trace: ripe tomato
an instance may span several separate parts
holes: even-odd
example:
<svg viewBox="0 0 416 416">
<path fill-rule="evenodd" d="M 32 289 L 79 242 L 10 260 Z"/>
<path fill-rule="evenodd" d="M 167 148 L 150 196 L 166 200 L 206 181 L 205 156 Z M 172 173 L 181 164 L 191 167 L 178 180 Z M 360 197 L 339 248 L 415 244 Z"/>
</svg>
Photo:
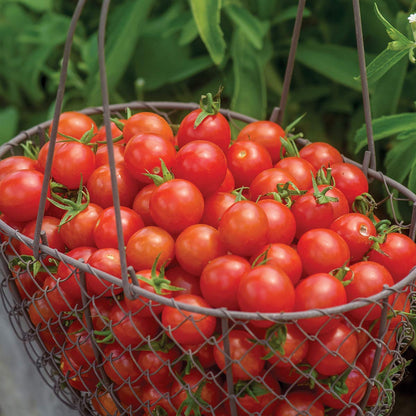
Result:
<svg viewBox="0 0 416 416">
<path fill-rule="evenodd" d="M 126 168 L 130 175 L 140 182 L 149 184 L 154 181 L 145 174 L 153 174 L 161 177 L 163 175 L 161 164 L 162 159 L 168 170 L 172 168 L 175 162 L 176 152 L 174 145 L 169 141 L 158 135 L 149 133 L 143 133 L 134 136 L 130 139 L 126 146 L 124 154 L 124 159 Z"/>
<path fill-rule="evenodd" d="M 215 228 L 206 224 L 194 224 L 184 229 L 177 237 L 175 243 L 175 258 L 182 268 L 194 275 L 200 275 L 204 267 L 212 260 L 219 256 L 225 255 L 226 251 L 221 241 L 219 231 Z"/>
<path fill-rule="evenodd" d="M 71 250 L 83 246 L 95 246 L 94 231 L 97 221 L 103 210 L 100 206 L 94 203 L 90 202 L 87 207 L 69 221 L 65 223 L 60 227 L 59 232 L 67 248 Z"/>
<path fill-rule="evenodd" d="M 150 213 L 150 199 L 153 192 L 157 187 L 157 185 L 153 183 L 145 186 L 137 193 L 135 197 L 132 205 L 132 209 L 138 213 L 141 217 L 145 225 L 146 226 L 155 225 Z"/>
<path fill-rule="evenodd" d="M 344 163 L 337 163 L 331 164 L 331 172 L 332 176 L 335 181 L 335 185 L 346 197 L 351 207 L 356 197 L 364 193 L 368 193 L 369 187 L 367 179 L 365 175 L 362 170 L 358 167 L 352 164 L 342 162 Z"/>
<path fill-rule="evenodd" d="M 251 122 L 241 129 L 237 137 L 236 141 L 250 140 L 264 146 L 268 151 L 272 159 L 273 164 L 277 163 L 280 159 L 280 154 L 282 145 L 280 138 L 285 138 L 286 134 L 283 128 L 277 123 L 267 120 L 261 120 L 259 121 Z"/>
<path fill-rule="evenodd" d="M 272 161 L 270 155 L 265 147 L 255 142 L 246 140 L 247 141 L 239 141 L 231 145 L 227 153 L 228 168 L 231 172 L 234 178 L 236 187 L 238 188 L 242 186 L 248 187 L 259 173 L 266 169 L 272 168 Z"/>
<path fill-rule="evenodd" d="M 128 265 L 133 267 L 136 271 L 144 269 L 151 269 L 157 259 L 156 267 L 159 268 L 163 265 L 167 266 L 174 259 L 174 251 L 175 243 L 173 237 L 166 231 L 162 228 L 155 226 L 148 226 L 140 229 L 133 234 L 128 241 L 126 247 L 126 256 Z"/>
<path fill-rule="evenodd" d="M 41 192 L 44 175 L 40 172 L 32 169 L 11 172 L 0 181 L 0 211 L 12 221 L 19 222 L 23 222 L 30 221 L 36 218 L 41 197 Z M 48 185 L 47 194 L 47 198 L 50 198 L 50 189 Z M 46 200 L 45 209 L 50 205 L 50 201 Z"/>
<path fill-rule="evenodd" d="M 250 263 L 244 257 L 228 254 L 216 258 L 210 261 L 203 269 L 200 278 L 200 288 L 203 296 L 211 306 L 218 308 L 224 307 L 230 310 L 239 310 L 237 295 L 240 282 L 243 277 L 250 269 Z"/>
<path fill-rule="evenodd" d="M 111 174 L 109 165 L 102 165 L 94 170 L 89 179 L 86 186 L 90 195 L 90 201 L 99 205 L 103 208 L 106 208 L 114 205 L 113 200 L 113 194 L 111 184 Z M 120 202 L 121 206 L 131 207 L 135 197 L 140 188 L 139 182 L 136 181 L 127 171 L 124 163 L 118 163 L 115 168 L 116 174 L 116 178 Z"/>
<path fill-rule="evenodd" d="M 100 381 L 93 367 L 91 366 L 85 366 L 75 363 L 64 355 L 62 355 L 60 359 L 60 371 L 64 376 L 67 383 L 73 388 L 80 391 L 84 392 L 94 392 L 100 382 Z"/>
<path fill-rule="evenodd" d="M 273 196 L 269 195 L 270 194 L 278 191 L 277 186 L 279 185 L 283 185 L 288 182 L 290 182 L 294 185 L 299 188 L 295 178 L 287 171 L 281 168 L 271 168 L 263 170 L 255 177 L 251 183 L 249 192 L 251 200 L 256 201 L 261 197 L 264 197 L 273 199 Z M 289 185 L 289 191 L 294 189 L 292 185 Z"/>
<path fill-rule="evenodd" d="M 239 285 L 237 298 L 239 306 L 242 311 L 268 313 L 289 312 L 293 311 L 295 300 L 295 292 L 293 284 L 287 274 L 280 267 L 271 265 L 263 265 L 252 268 L 242 278 Z M 266 321 L 252 321 L 253 325 L 265 327 L 271 326 L 274 322 L 265 320 Z"/>
<path fill-rule="evenodd" d="M 352 365 L 358 353 L 358 340 L 355 332 L 344 323 L 339 321 L 327 331 L 317 333 L 317 339 L 309 341 L 309 347 L 306 361 L 318 371 L 321 375 L 326 376 L 339 375 Z"/>
<path fill-rule="evenodd" d="M 324 228 L 316 228 L 308 231 L 300 237 L 297 246 L 298 253 L 302 261 L 303 267 L 304 275 L 309 275 L 322 272 L 327 273 L 333 270 L 348 264 L 350 260 L 350 252 L 347 243 L 335 231 Z"/>
<path fill-rule="evenodd" d="M 38 167 L 37 161 L 28 157 L 24 156 L 19 156 L 10 156 L 4 159 L 0 160 L 0 181 L 8 174 L 16 171 L 23 170 L 36 170 Z"/>
<path fill-rule="evenodd" d="M 313 142 L 300 149 L 299 153 L 300 157 L 309 161 L 313 165 L 316 170 L 318 170 L 322 167 L 326 167 L 331 166 L 336 163 L 344 162 L 342 156 L 338 150 L 330 144 L 323 142 Z"/>
<path fill-rule="evenodd" d="M 156 224 L 172 234 L 178 234 L 188 226 L 199 223 L 202 217 L 204 209 L 204 200 L 203 196 L 197 187 L 192 183 L 184 179 L 173 179 L 162 184 L 153 192 L 150 201 L 150 213 Z"/>
<path fill-rule="evenodd" d="M 175 297 L 181 294 L 191 294 L 201 296 L 200 281 L 199 276 L 194 275 L 186 271 L 180 266 L 177 265 L 172 267 L 168 267 L 165 271 L 165 276 L 171 283 L 171 285 L 182 289 L 177 291 L 172 292 L 172 296 Z"/>
<path fill-rule="evenodd" d="M 216 320 L 215 316 L 205 315 L 201 313 L 182 310 L 172 306 L 165 306 L 162 313 L 162 324 L 168 336 L 180 344 L 199 344 L 204 342 L 213 335 L 216 327 Z M 200 296 L 188 294 L 185 294 L 176 296 L 175 301 L 183 303 L 195 307 L 210 308 L 210 305 Z"/>
<path fill-rule="evenodd" d="M 296 416 L 302 414 L 307 414 L 311 416 L 324 416 L 324 406 L 320 400 L 318 395 L 313 392 L 305 390 L 292 390 L 286 394 L 286 400 L 279 401 L 275 409 L 273 416 Z"/>
<path fill-rule="evenodd" d="M 99 248 L 104 248 L 109 247 L 118 248 L 118 243 L 115 213 L 115 209 L 112 205 L 112 207 L 105 208 L 98 218 L 93 231 L 95 245 Z M 120 211 L 122 230 L 124 242 L 123 246 L 126 245 L 129 239 L 133 234 L 144 226 L 144 224 L 139 214 L 138 214 L 131 208 L 121 206 Z"/>
<path fill-rule="evenodd" d="M 283 169 L 290 173 L 295 179 L 298 185 L 300 190 L 307 190 L 312 188 L 312 178 L 316 176 L 317 171 L 313 165 L 305 159 L 295 156 L 282 158 L 274 167 Z"/>
<path fill-rule="evenodd" d="M 235 181 L 233 176 L 231 172 L 227 167 L 225 178 L 220 186 L 217 191 L 222 192 L 231 192 L 235 187 Z"/>
<path fill-rule="evenodd" d="M 283 243 L 272 243 L 263 247 L 250 258 L 250 261 L 253 265 L 257 259 L 257 264 L 265 262 L 265 264 L 279 267 L 284 270 L 294 285 L 296 285 L 302 276 L 302 262 L 300 257 L 295 248 Z"/>
<path fill-rule="evenodd" d="M 361 298 L 366 298 L 376 294 L 383 290 L 385 285 L 390 286 L 394 286 L 394 281 L 389 271 L 381 264 L 371 261 L 361 261 L 350 266 L 350 270 L 343 279 L 347 281 L 352 280 L 346 287 L 346 290 L 348 302 L 352 302 L 354 299 Z M 382 310 L 380 305 L 370 303 L 369 305 L 350 310 L 347 314 L 357 320 L 373 321 L 379 318 Z M 389 303 L 393 302 L 394 297 L 393 295 L 389 297 Z"/>
<path fill-rule="evenodd" d="M 133 115 L 127 119 L 124 123 L 123 134 L 124 140 L 127 144 L 131 138 L 139 134 L 155 134 L 162 137 L 168 141 L 173 142 L 173 133 L 171 128 L 168 122 L 161 116 L 155 113 L 151 112 L 140 112 Z"/>
<path fill-rule="evenodd" d="M 384 241 L 379 245 L 378 250 L 374 247 L 369 253 L 369 260 L 374 261 L 381 264 L 389 270 L 395 282 L 398 282 L 408 275 L 413 267 L 416 266 L 416 243 L 406 235 L 397 232 L 387 233 Z"/>
<path fill-rule="evenodd" d="M 261 358 L 265 355 L 265 350 L 263 346 L 252 342 L 252 335 L 248 332 L 244 330 L 234 329 L 227 334 L 229 345 L 229 357 L 232 361 L 231 366 L 234 381 L 251 379 L 260 375 L 264 368 L 266 361 Z M 221 337 L 217 339 L 217 344 L 214 348 L 214 356 L 217 366 L 223 371 L 225 371 L 225 355 L 226 353 L 224 347 L 224 339 Z"/>
<path fill-rule="evenodd" d="M 103 145 L 99 146 L 95 154 L 95 168 L 109 163 L 108 150 L 108 146 L 106 145 Z M 114 143 L 113 148 L 115 163 L 116 164 L 120 162 L 124 162 L 124 152 L 125 148 L 124 145 L 120 144 L 115 144 Z"/>
<path fill-rule="evenodd" d="M 105 148 L 106 146 L 106 128 L 105 123 L 98 128 L 98 129 L 96 133 L 91 140 L 91 143 L 94 143 L 101 142 L 97 144 L 99 144 L 99 148 L 104 146 Z M 113 140 L 117 138 L 123 134 L 122 130 L 120 130 L 116 123 L 112 121 L 110 121 L 110 136 Z M 114 143 L 114 145 L 124 143 L 124 140 L 121 142 Z M 118 120 L 122 123 L 124 122 L 120 120 Z"/>
<path fill-rule="evenodd" d="M 327 273 L 318 273 L 309 276 L 300 281 L 295 290 L 295 305 L 294 309 L 297 311 L 304 311 L 316 309 L 322 309 L 342 305 L 347 303 L 347 295 L 343 283 L 337 278 Z M 334 317 L 325 316 L 306 319 L 299 319 L 298 324 L 303 330 L 310 334 L 314 334 L 318 332 L 322 333 L 330 329 L 337 321 Z"/>
<path fill-rule="evenodd" d="M 371 236 L 376 236 L 376 230 L 374 225 L 368 217 L 359 213 L 348 213 L 339 217 L 331 224 L 330 228 L 335 231 L 345 240 L 349 247 L 351 256 L 351 262 L 354 263 L 363 259 L 364 255 L 368 252 L 371 246 L 372 242 L 370 239 Z"/>
<path fill-rule="evenodd" d="M 227 209 L 236 202 L 236 196 L 228 192 L 215 192 L 205 198 L 204 205 L 204 211 L 203 215 L 201 219 L 201 223 L 207 224 L 212 226 L 218 229 L 219 222 L 222 216 Z"/>
<path fill-rule="evenodd" d="M 142 403 L 146 403 L 144 410 L 144 414 L 147 416 L 153 416 L 158 413 L 163 415 L 170 416 L 176 416 L 177 413 L 169 397 L 170 395 L 168 387 L 157 387 L 150 384 L 145 384 L 138 389 L 137 396 Z M 136 400 L 133 408 L 136 408 L 141 403 Z M 143 411 L 143 406 L 140 406 L 140 411 Z"/>
<path fill-rule="evenodd" d="M 227 171 L 227 160 L 224 153 L 219 146 L 212 142 L 204 140 L 196 140 L 186 144 L 177 151 L 175 164 L 172 170 L 175 177 L 188 180 L 197 186 L 203 195 L 208 195 L 218 190 L 225 178 Z"/>
<path fill-rule="evenodd" d="M 67 341 L 64 347 L 63 353 L 66 357 L 68 359 L 75 364 L 86 367 L 94 362 L 96 358 L 94 352 L 92 341 L 92 334 L 88 332 L 84 324 L 77 320 L 74 320 L 69 326 L 67 330 Z"/>
<path fill-rule="evenodd" d="M 226 118 L 220 113 L 206 116 L 198 126 L 195 126 L 195 122 L 202 110 L 200 109 L 195 109 L 185 116 L 180 123 L 177 133 L 177 140 L 179 148 L 183 147 L 185 144 L 195 140 L 207 140 L 217 144 L 225 153 L 230 145 L 231 137 L 231 131 L 230 126 Z"/>
<path fill-rule="evenodd" d="M 57 133 L 57 137 L 66 138 L 62 135 L 70 136 L 77 139 L 81 139 L 84 134 L 92 129 L 93 129 L 93 133 L 97 133 L 97 126 L 93 119 L 89 116 L 75 111 L 68 111 L 60 114 L 58 124 Z M 51 123 L 48 130 L 49 136 L 50 136 L 52 131 L 53 123 Z"/>
<path fill-rule="evenodd" d="M 269 226 L 267 217 L 263 209 L 254 202 L 246 200 L 236 202 L 226 210 L 221 219 L 218 228 L 220 234 L 220 238 L 227 250 L 231 251 L 231 253 L 243 256 L 249 256 L 265 245 L 268 241 Z"/>
</svg>

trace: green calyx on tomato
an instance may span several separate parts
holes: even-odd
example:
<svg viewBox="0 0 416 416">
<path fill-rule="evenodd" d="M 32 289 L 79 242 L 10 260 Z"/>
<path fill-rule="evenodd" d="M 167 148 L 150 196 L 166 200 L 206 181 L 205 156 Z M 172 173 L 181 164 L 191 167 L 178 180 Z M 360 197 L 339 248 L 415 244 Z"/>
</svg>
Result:
<svg viewBox="0 0 416 416">
<path fill-rule="evenodd" d="M 38 159 L 38 155 L 40 150 L 39 146 L 34 144 L 33 141 L 29 140 L 25 142 L 20 144 L 20 146 L 23 150 L 23 155 L 31 159 L 36 160 Z"/>
<path fill-rule="evenodd" d="M 136 348 L 135 349 L 135 350 L 140 351 L 151 351 L 168 352 L 173 348 L 175 347 L 175 343 L 169 340 L 169 339 L 166 333 L 164 333 L 159 341 L 155 340 L 152 341 L 148 343 L 146 343 Z"/>
<path fill-rule="evenodd" d="M 201 381 L 198 385 L 197 391 L 192 391 L 187 388 L 187 384 L 178 376 L 180 380 L 186 391 L 186 398 L 179 407 L 176 414 L 179 415 L 183 414 L 186 416 L 192 415 L 197 416 L 202 416 L 201 407 L 207 407 L 210 405 L 206 401 L 202 399 L 201 394 L 204 387 L 207 381 L 205 380 Z"/>
<path fill-rule="evenodd" d="M 348 264 L 344 264 L 344 265 L 329 272 L 329 274 L 333 276 L 338 279 L 342 283 L 344 287 L 350 284 L 354 279 L 354 271 L 351 270 L 347 265 Z M 350 272 L 351 272 L 351 279 L 347 280 L 344 280 L 346 275 Z"/>
<path fill-rule="evenodd" d="M 326 168 L 321 167 L 317 172 L 316 177 L 316 181 L 317 185 L 323 185 L 336 186 L 335 181 L 335 180 L 332 175 L 331 169 L 330 167 L 326 167 Z"/>
<path fill-rule="evenodd" d="M 158 186 L 175 178 L 173 174 L 167 167 L 164 161 L 160 157 L 161 165 L 161 170 L 162 174 L 161 176 L 155 173 L 151 174 L 150 172 L 143 174 L 153 180 L 154 184 Z"/>
<path fill-rule="evenodd" d="M 270 349 L 266 356 L 262 357 L 263 360 L 268 360 L 275 355 L 274 350 L 280 354 L 284 356 L 285 352 L 283 345 L 285 344 L 287 336 L 287 329 L 286 325 L 282 324 L 276 324 L 267 329 L 265 339 Z"/>
<path fill-rule="evenodd" d="M 235 394 L 239 397 L 243 397 L 247 395 L 251 397 L 256 400 L 258 396 L 261 396 L 270 393 L 270 391 L 264 384 L 259 382 L 255 380 L 239 380 L 234 386 Z"/>
<path fill-rule="evenodd" d="M 221 98 L 220 99 L 223 88 L 224 87 L 220 87 L 218 91 L 213 98 L 212 93 L 207 93 L 206 95 L 202 95 L 200 101 L 200 106 L 202 110 L 196 119 L 194 123 L 194 128 L 196 128 L 202 123 L 204 119 L 210 115 L 215 115 L 219 112 L 220 108 Z"/>
<path fill-rule="evenodd" d="M 317 182 L 312 172 L 312 183 L 314 192 L 313 193 L 317 203 L 321 205 L 324 204 L 331 202 L 337 202 L 340 200 L 336 197 L 327 196 L 326 193 L 334 187 L 330 185 L 326 187 L 321 190 L 319 190 Z"/>
<path fill-rule="evenodd" d="M 267 195 L 271 195 L 276 201 L 283 203 L 290 208 L 293 204 L 293 196 L 299 196 L 304 194 L 308 191 L 304 190 L 300 190 L 293 182 L 289 181 L 283 184 L 277 184 L 276 186 L 277 192 L 268 193 Z"/>
</svg>

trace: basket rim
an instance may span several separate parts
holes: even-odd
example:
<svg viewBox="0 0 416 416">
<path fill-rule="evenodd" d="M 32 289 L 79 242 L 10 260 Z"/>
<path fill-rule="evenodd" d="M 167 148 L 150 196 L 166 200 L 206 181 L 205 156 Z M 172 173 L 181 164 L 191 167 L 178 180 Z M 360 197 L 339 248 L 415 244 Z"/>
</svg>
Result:
<svg viewBox="0 0 416 416">
<path fill-rule="evenodd" d="M 271 320 L 287 322 L 295 320 L 341 314 L 382 301 L 412 285 L 416 279 L 416 267 L 414 267 L 407 276 L 392 286 L 386 287 L 380 292 L 368 298 L 358 298 L 341 306 L 303 311 L 269 313 L 234 311 L 223 308 L 213 308 L 197 307 L 155 294 L 139 287 L 133 283 L 129 283 L 129 289 L 133 295 L 144 297 L 155 302 L 190 312 L 195 312 L 220 318 L 227 318 L 237 320 Z M 199 108 L 199 104 L 194 102 L 148 101 L 132 101 L 132 102 L 110 105 L 110 112 L 124 111 L 128 108 L 136 110 L 166 110 L 170 109 L 177 110 L 191 110 Z M 123 287 L 122 279 L 118 278 L 72 258 L 63 253 L 40 243 L 39 247 L 40 252 L 49 255 L 74 267 L 84 272 L 92 273 L 117 286 Z M 47 120 L 22 132 L 7 142 L 0 146 L 0 158 L 14 146 L 49 127 L 53 120 Z M 382 182 L 396 189 L 416 205 L 416 194 L 406 187 L 398 182 L 378 171 L 368 168 L 367 173 L 369 177 Z M 0 219 L 0 230 L 9 237 L 14 238 L 33 248 L 34 240 L 24 235 Z M 227 117 L 248 123 L 259 120 L 228 109 L 221 109 L 220 112 Z M 76 111 L 88 115 L 102 114 L 104 110 L 102 106 L 89 107 Z M 363 169 L 363 165 L 343 155 L 344 161 Z M 304 139 L 297 139 L 303 145 L 311 142 Z"/>
</svg>

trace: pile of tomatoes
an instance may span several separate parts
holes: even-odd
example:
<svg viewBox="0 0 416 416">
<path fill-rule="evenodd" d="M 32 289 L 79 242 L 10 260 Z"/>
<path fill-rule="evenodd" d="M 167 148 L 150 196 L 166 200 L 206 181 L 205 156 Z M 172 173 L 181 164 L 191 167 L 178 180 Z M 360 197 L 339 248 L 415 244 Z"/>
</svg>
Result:
<svg viewBox="0 0 416 416">
<path fill-rule="evenodd" d="M 357 299 L 368 298 L 401 281 L 416 264 L 416 243 L 398 229 L 376 215 L 365 174 L 356 166 L 345 162 L 338 150 L 325 142 L 313 142 L 299 149 L 292 137 L 273 121 L 257 121 L 246 124 L 232 141 L 230 121 L 212 107 L 189 111 L 174 128 L 156 112 L 144 111 L 111 122 L 112 151 L 108 147 L 104 126 L 99 128 L 92 117 L 76 112 L 63 112 L 59 121 L 42 224 L 42 242 L 56 251 L 57 256 L 33 256 L 33 249 L 19 238 L 2 235 L 3 248 L 11 269 L 10 285 L 16 286 L 32 326 L 59 367 L 68 388 L 86 394 L 98 415 L 229 415 L 232 407 L 234 414 L 285 416 L 303 411 L 318 416 L 330 411 L 334 414 L 355 415 L 367 390 L 366 406 L 373 406 L 385 399 L 385 387 L 397 362 L 397 338 L 411 309 L 411 287 L 394 291 L 385 300 L 389 312 L 381 335 L 382 302 L 369 302 L 341 313 L 313 312 L 343 306 Z M 0 161 L 0 203 L 1 221 L 33 239 L 50 143 L 46 142 L 33 157 L 12 155 Z M 131 292 L 96 274 L 96 270 L 121 279 L 127 264 L 129 280 L 141 289 Z M 67 258 L 87 264 L 89 272 L 81 273 Z M 118 241 L 116 218 L 120 219 L 123 241 Z M 285 313 L 299 313 L 295 320 L 284 320 Z M 108 162 L 114 160 L 114 178 Z M 376 352 L 381 341 L 380 358 Z"/>
</svg>

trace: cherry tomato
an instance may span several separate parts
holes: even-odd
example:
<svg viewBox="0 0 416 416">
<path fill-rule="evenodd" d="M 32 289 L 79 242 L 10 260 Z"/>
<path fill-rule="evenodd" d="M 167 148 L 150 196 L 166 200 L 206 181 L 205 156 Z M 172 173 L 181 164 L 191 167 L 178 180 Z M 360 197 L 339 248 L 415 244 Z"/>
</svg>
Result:
<svg viewBox="0 0 416 416">
<path fill-rule="evenodd" d="M 19 156 L 10 156 L 4 159 L 0 160 L 0 181 L 6 176 L 10 173 L 17 171 L 24 170 L 35 170 L 39 167 L 37 161 L 25 156 Z"/>
<path fill-rule="evenodd" d="M 72 137 L 77 139 L 81 139 L 84 134 L 92 129 L 94 134 L 97 132 L 97 128 L 96 124 L 93 119 L 89 116 L 75 111 L 68 111 L 60 114 L 58 123 L 57 136 L 66 139 L 63 135 Z M 53 123 L 50 124 L 48 131 L 50 136 L 52 131 Z"/>
<path fill-rule="evenodd" d="M 99 148 L 104 146 L 105 148 L 106 146 L 106 128 L 104 124 L 100 127 L 99 127 L 96 133 L 91 140 L 91 143 L 94 143 L 101 142 L 97 144 L 99 144 Z M 119 128 L 115 122 L 111 121 L 110 120 L 110 125 L 111 131 L 110 136 L 113 140 L 117 138 L 123 134 L 123 131 L 119 129 Z M 122 143 L 120 142 L 116 142 L 118 143 L 114 143 L 114 145 L 119 145 Z M 120 120 L 118 120 L 122 123 L 124 121 Z M 123 139 L 122 144 L 124 141 Z"/>
<path fill-rule="evenodd" d="M 212 260 L 227 253 L 221 241 L 219 231 L 215 228 L 209 225 L 203 224 L 195 224 L 186 228 L 177 236 L 175 243 L 175 257 L 178 263 L 188 272 L 195 275 L 200 275 L 204 267 Z"/>
<path fill-rule="evenodd" d="M 290 173 L 295 179 L 298 185 L 300 190 L 307 190 L 312 188 L 312 178 L 316 176 L 317 171 L 313 165 L 305 159 L 295 156 L 284 158 L 274 165 L 274 167 L 283 169 Z"/>
<path fill-rule="evenodd" d="M 64 355 L 62 355 L 60 359 L 60 369 L 62 373 L 65 377 L 65 381 L 73 388 L 82 392 L 94 392 L 100 382 L 100 381 L 93 367 L 91 366 L 86 366 L 75 363 Z"/>
<path fill-rule="evenodd" d="M 19 222 L 25 222 L 30 221 L 36 218 L 41 197 L 41 192 L 44 175 L 40 172 L 32 169 L 11 172 L 0 181 L 0 211 L 12 221 Z M 45 206 L 45 211 L 48 207 L 50 202 L 46 199 Z M 48 185 L 47 194 L 47 198 L 50 198 L 50 189 Z"/>
<path fill-rule="evenodd" d="M 126 146 L 124 154 L 125 167 L 132 177 L 142 183 L 153 183 L 152 179 L 145 174 L 153 174 L 161 177 L 163 175 L 161 164 L 162 159 L 168 170 L 172 168 L 175 162 L 176 152 L 174 145 L 169 141 L 158 135 L 149 133 L 144 133 L 134 136 L 129 140 Z"/>
<path fill-rule="evenodd" d="M 157 387 L 150 384 L 146 384 L 138 389 L 137 396 L 142 403 L 146 403 L 146 407 L 144 409 L 144 414 L 147 416 L 153 416 L 158 413 L 168 416 L 176 416 L 177 412 L 172 403 L 170 397 L 170 388 L 166 387 Z M 135 406 L 141 403 L 136 401 Z"/>
<path fill-rule="evenodd" d="M 217 191 L 222 192 L 231 192 L 235 187 L 235 181 L 233 176 L 231 172 L 227 167 L 225 178 L 220 186 Z"/>
<path fill-rule="evenodd" d="M 241 129 L 237 137 L 236 141 L 250 140 L 264 146 L 268 151 L 274 164 L 280 160 L 280 154 L 282 145 L 280 139 L 286 137 L 286 134 L 283 128 L 277 123 L 267 120 L 261 120 L 259 121 L 251 122 Z"/>
<path fill-rule="evenodd" d="M 254 202 L 246 200 L 236 202 L 226 210 L 221 219 L 218 228 L 220 238 L 226 249 L 237 255 L 245 256 L 249 256 L 265 245 L 268 241 L 269 226 L 267 216 L 262 208 Z"/>
<path fill-rule="evenodd" d="M 323 142 L 313 142 L 300 149 L 299 153 L 300 157 L 309 161 L 313 165 L 316 170 L 318 170 L 322 167 L 326 167 L 331 166 L 336 163 L 344 162 L 342 156 L 338 150 L 330 144 Z"/>
<path fill-rule="evenodd" d="M 204 212 L 202 217 L 201 222 L 212 226 L 218 228 L 219 223 L 222 216 L 227 209 L 236 202 L 236 196 L 228 192 L 215 192 L 205 198 L 204 205 Z"/>
<path fill-rule="evenodd" d="M 118 248 L 117 227 L 116 229 L 115 207 L 108 207 L 101 213 L 97 220 L 93 233 L 95 245 L 99 248 L 104 248 L 109 247 Z M 140 229 L 144 227 L 144 224 L 139 214 L 138 214 L 131 208 L 120 206 L 120 213 L 124 245 L 126 245 L 131 236 Z"/>
<path fill-rule="evenodd" d="M 179 148 L 183 147 L 185 144 L 195 140 L 205 140 L 210 141 L 216 144 L 225 152 L 226 152 L 230 144 L 231 138 L 231 131 L 230 126 L 226 118 L 220 113 L 206 116 L 199 125 L 195 127 L 195 122 L 202 110 L 200 109 L 195 109 L 185 116 L 181 122 L 177 134 L 177 139 Z"/>
<path fill-rule="evenodd" d="M 138 213 L 141 217 L 145 225 L 146 226 L 155 225 L 150 213 L 150 199 L 153 192 L 157 187 L 156 184 L 152 183 L 145 186 L 137 193 L 135 197 L 133 202 L 132 209 Z"/>
<path fill-rule="evenodd" d="M 162 184 L 153 192 L 150 201 L 150 213 L 156 224 L 172 234 L 178 234 L 190 225 L 196 224 L 201 220 L 204 209 L 204 200 L 203 196 L 197 187 L 192 183 L 184 179 L 173 179 Z"/>
<path fill-rule="evenodd" d="M 376 236 L 376 230 L 374 225 L 368 217 L 359 213 L 348 213 L 339 217 L 331 224 L 330 228 L 335 231 L 345 240 L 349 247 L 351 255 L 351 262 L 354 263 L 363 259 L 363 258 L 370 249 L 372 242 L 370 238 L 372 236 Z"/>
<path fill-rule="evenodd" d="M 175 297 L 181 294 L 191 294 L 201 296 L 200 281 L 199 276 L 194 275 L 186 271 L 180 266 L 176 265 L 165 270 L 165 275 L 167 279 L 171 282 L 171 285 L 183 289 L 181 290 L 172 292 L 172 296 Z"/>
<path fill-rule="evenodd" d="M 413 267 L 416 266 L 416 243 L 406 235 L 397 232 L 387 233 L 384 241 L 379 245 L 378 250 L 374 247 L 369 253 L 369 260 L 374 261 L 381 264 L 389 270 L 395 282 L 398 282 L 408 275 Z"/>
<path fill-rule="evenodd" d="M 82 365 L 86 367 L 94 362 L 96 358 L 94 352 L 92 340 L 92 334 L 88 332 L 85 326 L 79 320 L 74 320 L 69 326 L 67 330 L 67 340 L 64 348 L 63 353 L 71 362 L 80 366 Z"/>
<path fill-rule="evenodd" d="M 248 187 L 259 173 L 266 169 L 272 168 L 272 163 L 270 155 L 264 146 L 255 142 L 246 140 L 248 141 L 239 141 L 230 146 L 227 155 L 228 167 L 234 177 L 236 188 L 243 186 Z"/>
<path fill-rule="evenodd" d="M 162 323 L 168 336 L 180 344 L 198 344 L 203 342 L 208 338 L 212 336 L 216 327 L 216 320 L 215 316 L 205 315 L 201 313 L 182 310 L 172 306 L 165 306 L 162 313 Z M 195 307 L 199 307 L 210 308 L 210 306 L 202 297 L 190 294 L 176 295 L 175 301 L 183 303 Z"/>
<path fill-rule="evenodd" d="M 322 272 L 327 273 L 333 270 L 349 264 L 350 258 L 350 252 L 347 244 L 338 233 L 332 230 L 324 228 L 316 228 L 308 231 L 300 237 L 297 246 L 298 253 L 302 261 L 303 267 L 304 275 L 309 275 Z"/>
<path fill-rule="evenodd" d="M 99 146 L 95 154 L 95 168 L 107 164 L 109 164 L 108 147 L 107 145 L 103 145 Z M 115 164 L 119 163 L 120 162 L 124 162 L 124 152 L 125 148 L 124 145 L 120 144 L 114 144 L 113 147 L 114 156 Z"/>
<path fill-rule="evenodd" d="M 286 394 L 286 400 L 279 401 L 275 409 L 273 416 L 296 416 L 300 414 L 307 414 L 311 416 L 324 416 L 324 406 L 318 397 L 316 393 L 310 391 L 304 390 L 298 390 L 294 389 Z"/>
<path fill-rule="evenodd" d="M 244 257 L 228 254 L 216 258 L 210 261 L 203 269 L 200 278 L 200 288 L 203 296 L 211 306 L 219 308 L 224 307 L 234 311 L 239 309 L 237 296 L 238 292 L 238 288 L 242 278 L 250 269 L 250 263 Z"/>
</svg>

